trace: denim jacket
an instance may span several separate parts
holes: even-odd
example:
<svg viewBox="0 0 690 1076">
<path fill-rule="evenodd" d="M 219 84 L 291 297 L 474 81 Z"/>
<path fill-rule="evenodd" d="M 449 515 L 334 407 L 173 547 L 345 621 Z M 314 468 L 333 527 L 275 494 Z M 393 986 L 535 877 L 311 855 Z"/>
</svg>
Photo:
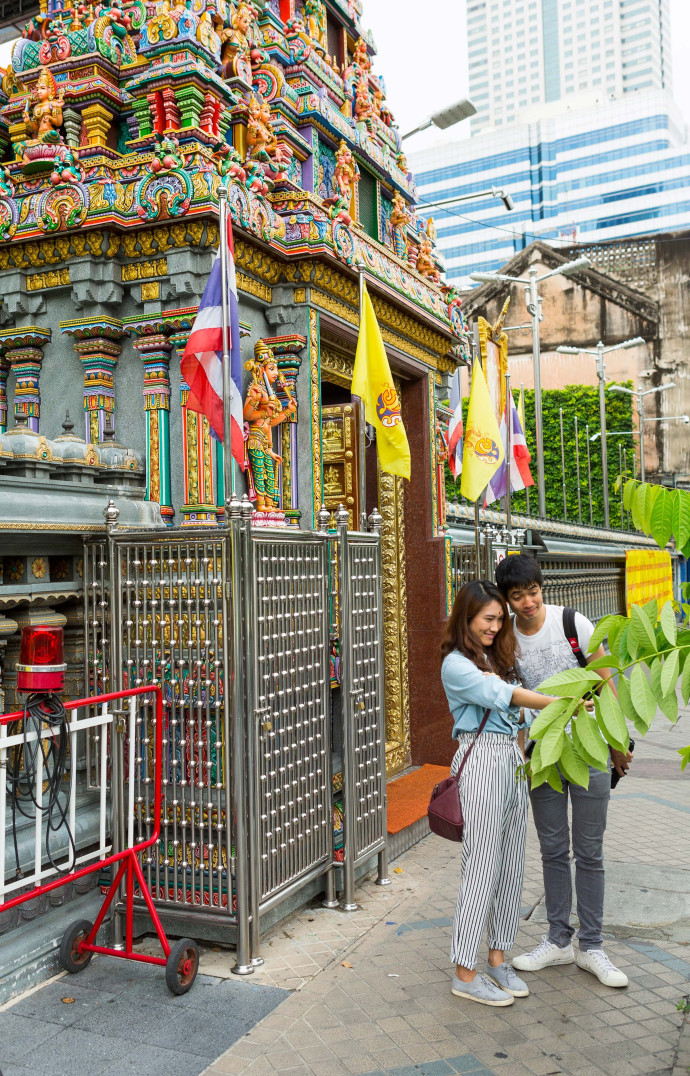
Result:
<svg viewBox="0 0 690 1076">
<path fill-rule="evenodd" d="M 519 726 L 520 707 L 511 703 L 513 690 L 517 683 L 509 684 L 495 674 L 485 675 L 469 658 L 455 650 L 446 656 L 442 664 L 441 676 L 453 720 L 453 738 L 458 738 L 460 733 L 477 731 L 487 708 L 491 710 L 484 732 L 499 733 L 516 736 L 519 727 L 525 728 L 529 725 L 532 716 L 530 711 L 525 710 L 525 722 Z"/>
</svg>

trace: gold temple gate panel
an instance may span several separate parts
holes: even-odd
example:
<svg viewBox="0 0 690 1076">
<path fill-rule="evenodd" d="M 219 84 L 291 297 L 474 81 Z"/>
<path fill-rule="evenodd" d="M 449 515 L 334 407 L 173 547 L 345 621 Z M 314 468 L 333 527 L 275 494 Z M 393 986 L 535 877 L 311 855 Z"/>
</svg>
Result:
<svg viewBox="0 0 690 1076">
<path fill-rule="evenodd" d="M 326 508 L 334 512 L 342 503 L 348 511 L 349 518 L 348 529 L 356 529 L 356 522 L 360 517 L 357 447 L 358 425 L 358 415 L 351 403 L 326 406 L 322 408 L 323 501 Z"/>
</svg>

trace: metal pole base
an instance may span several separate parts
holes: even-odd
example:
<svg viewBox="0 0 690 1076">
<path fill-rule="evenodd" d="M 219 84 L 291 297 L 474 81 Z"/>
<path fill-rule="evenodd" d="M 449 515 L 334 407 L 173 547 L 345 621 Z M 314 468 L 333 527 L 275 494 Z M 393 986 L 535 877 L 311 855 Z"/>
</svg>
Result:
<svg viewBox="0 0 690 1076">
<path fill-rule="evenodd" d="M 339 901 L 337 897 L 335 885 L 335 873 L 332 866 L 328 871 L 325 877 L 326 885 L 322 907 L 331 909 L 339 907 Z"/>
<path fill-rule="evenodd" d="M 231 970 L 232 974 L 240 976 L 244 976 L 248 975 L 253 974 L 254 968 L 251 964 L 247 965 L 235 964 Z"/>
<path fill-rule="evenodd" d="M 392 883 L 388 873 L 388 851 L 386 846 L 378 853 L 377 862 L 377 874 L 376 885 L 383 886 L 389 885 Z"/>
<path fill-rule="evenodd" d="M 252 967 L 258 967 L 264 965 L 264 958 L 260 956 L 256 956 L 251 958 L 251 963 Z"/>
<path fill-rule="evenodd" d="M 340 906 L 341 910 L 348 912 L 354 912 L 359 910 L 359 906 L 355 903 L 341 903 Z"/>
<path fill-rule="evenodd" d="M 390 877 L 378 877 L 375 884 L 379 886 L 387 886 L 392 884 Z"/>
</svg>

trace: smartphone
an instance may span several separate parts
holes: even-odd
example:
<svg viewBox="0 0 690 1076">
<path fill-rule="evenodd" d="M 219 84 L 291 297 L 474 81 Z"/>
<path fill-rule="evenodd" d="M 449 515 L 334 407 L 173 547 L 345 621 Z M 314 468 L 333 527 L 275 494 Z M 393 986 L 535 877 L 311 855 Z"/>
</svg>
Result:
<svg viewBox="0 0 690 1076">
<path fill-rule="evenodd" d="M 612 766 L 611 773 L 611 790 L 615 789 L 621 778 L 617 771 Z M 628 751 L 633 752 L 635 747 L 635 741 L 630 738 Z M 626 776 L 625 772 L 622 776 Z"/>
</svg>

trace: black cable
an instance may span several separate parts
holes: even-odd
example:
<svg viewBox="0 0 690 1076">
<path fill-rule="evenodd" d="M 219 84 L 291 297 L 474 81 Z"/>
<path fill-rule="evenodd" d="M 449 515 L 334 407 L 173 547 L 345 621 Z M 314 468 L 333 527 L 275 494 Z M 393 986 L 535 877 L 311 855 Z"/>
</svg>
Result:
<svg viewBox="0 0 690 1076">
<path fill-rule="evenodd" d="M 35 812 L 40 810 L 46 821 L 46 854 L 50 864 L 58 874 L 68 873 L 72 866 L 62 867 L 55 862 L 51 849 L 51 833 L 56 833 L 64 828 L 72 855 L 72 865 L 76 858 L 76 844 L 67 819 L 69 794 L 63 804 L 60 798 L 65 778 L 68 773 L 69 739 L 65 706 L 57 695 L 36 693 L 28 696 L 24 708 L 23 723 L 23 745 L 9 752 L 7 776 L 12 805 L 12 826 L 17 878 L 22 877 L 17 838 L 17 814 L 35 819 Z M 44 790 L 40 809 L 37 802 L 35 791 L 40 766 L 40 780 L 48 787 Z M 8 730 L 11 735 L 19 731 L 17 720 Z M 49 736 L 41 736 L 45 725 L 52 731 Z M 35 733 L 35 741 L 29 741 L 29 732 Z M 26 809 L 29 803 L 33 805 L 34 813 Z"/>
</svg>

